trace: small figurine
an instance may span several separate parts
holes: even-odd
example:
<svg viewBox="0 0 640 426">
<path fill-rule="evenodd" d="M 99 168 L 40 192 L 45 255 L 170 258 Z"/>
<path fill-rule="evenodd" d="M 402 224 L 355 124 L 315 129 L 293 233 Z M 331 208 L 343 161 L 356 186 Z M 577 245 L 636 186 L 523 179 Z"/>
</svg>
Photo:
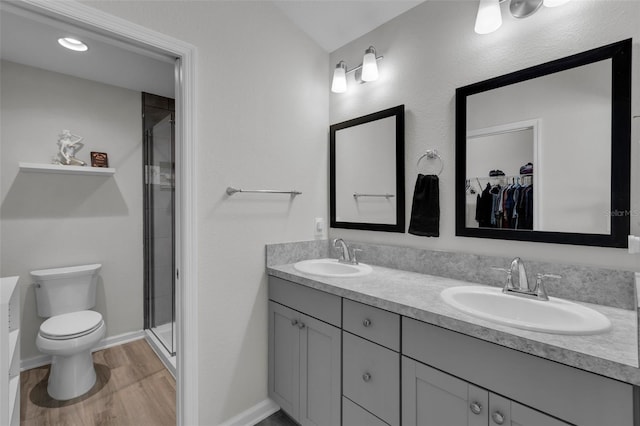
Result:
<svg viewBox="0 0 640 426">
<path fill-rule="evenodd" d="M 86 166 L 85 162 L 76 158 L 75 159 L 76 152 L 80 150 L 84 145 L 81 141 L 85 138 L 73 134 L 68 130 L 64 129 L 58 137 L 57 144 L 59 148 L 59 151 L 57 155 L 54 159 L 54 164 L 81 166 Z"/>
</svg>

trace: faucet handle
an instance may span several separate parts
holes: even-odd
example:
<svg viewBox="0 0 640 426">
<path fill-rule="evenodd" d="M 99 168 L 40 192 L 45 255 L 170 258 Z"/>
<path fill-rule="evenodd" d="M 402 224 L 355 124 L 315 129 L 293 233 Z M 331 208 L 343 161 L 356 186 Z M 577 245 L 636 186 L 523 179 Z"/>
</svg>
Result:
<svg viewBox="0 0 640 426">
<path fill-rule="evenodd" d="M 512 284 L 512 272 L 510 269 L 498 267 L 491 267 L 492 270 L 506 273 L 506 284 L 504 287 L 503 291 L 505 291 L 513 287 Z"/>
<path fill-rule="evenodd" d="M 548 300 L 548 296 L 544 284 L 543 279 L 546 278 L 560 279 L 563 278 L 559 275 L 553 274 L 548 274 L 536 273 L 536 285 L 534 290 L 539 299 L 544 300 Z"/>
<path fill-rule="evenodd" d="M 350 253 L 351 263 L 358 265 L 357 254 L 358 252 L 362 252 L 364 250 L 360 249 L 354 248 L 349 248 Z"/>
<path fill-rule="evenodd" d="M 542 284 L 544 278 L 560 279 L 563 277 L 562 276 L 554 274 L 549 274 L 537 273 L 536 276 L 536 286 Z"/>
<path fill-rule="evenodd" d="M 512 279 L 512 270 L 510 269 L 498 267 L 491 267 L 492 270 L 506 273 L 506 283 L 503 288 L 503 292 L 507 292 L 509 290 L 513 288 Z"/>
</svg>

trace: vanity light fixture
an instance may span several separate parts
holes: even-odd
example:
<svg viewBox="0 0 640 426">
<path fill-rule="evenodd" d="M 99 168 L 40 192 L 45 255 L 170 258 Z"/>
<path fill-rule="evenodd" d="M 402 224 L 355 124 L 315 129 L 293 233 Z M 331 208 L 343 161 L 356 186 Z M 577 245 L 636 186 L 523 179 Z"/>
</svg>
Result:
<svg viewBox="0 0 640 426">
<path fill-rule="evenodd" d="M 363 58 L 362 71 L 361 79 L 366 82 L 377 80 L 379 75 L 378 70 L 376 54 L 375 47 L 371 46 L 365 50 L 365 54 Z"/>
<path fill-rule="evenodd" d="M 346 65 L 344 61 L 340 61 L 336 66 L 333 76 L 331 91 L 335 93 L 342 93 L 346 92 L 347 88 L 346 75 L 347 69 Z"/>
<path fill-rule="evenodd" d="M 509 9 L 512 16 L 520 19 L 528 17 L 537 12 L 542 5 L 550 8 L 560 6 L 570 1 L 570 0 L 480 0 L 474 28 L 476 33 L 481 34 L 488 34 L 497 30 L 502 25 L 502 18 L 500 4 L 506 1 L 509 1 Z"/>
<path fill-rule="evenodd" d="M 67 49 L 79 52 L 84 52 L 88 50 L 88 46 L 80 40 L 70 37 L 65 37 L 63 38 L 59 38 L 58 41 L 59 44 Z"/>
<path fill-rule="evenodd" d="M 500 0 L 480 0 L 474 29 L 477 34 L 487 34 L 496 31 L 502 24 L 502 18 L 500 8 Z"/>
<path fill-rule="evenodd" d="M 346 75 L 355 72 L 356 81 L 363 83 L 377 80 L 379 76 L 377 62 L 383 58 L 383 56 L 376 56 L 376 52 L 375 47 L 371 46 L 366 49 L 362 64 L 350 70 L 347 70 L 347 66 L 345 62 L 341 60 L 335 67 L 333 77 L 331 89 L 332 93 L 345 93 L 347 89 Z"/>
</svg>

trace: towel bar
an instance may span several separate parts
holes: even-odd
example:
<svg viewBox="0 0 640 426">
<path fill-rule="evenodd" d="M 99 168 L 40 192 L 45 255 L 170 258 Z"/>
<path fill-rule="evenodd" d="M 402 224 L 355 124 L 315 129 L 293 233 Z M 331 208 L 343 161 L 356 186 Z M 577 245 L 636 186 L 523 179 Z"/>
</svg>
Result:
<svg viewBox="0 0 640 426">
<path fill-rule="evenodd" d="M 255 193 L 278 194 L 289 194 L 292 196 L 301 195 L 302 192 L 294 190 L 287 191 L 283 190 L 246 190 L 229 187 L 225 190 L 228 195 L 232 195 L 236 193 Z"/>
</svg>

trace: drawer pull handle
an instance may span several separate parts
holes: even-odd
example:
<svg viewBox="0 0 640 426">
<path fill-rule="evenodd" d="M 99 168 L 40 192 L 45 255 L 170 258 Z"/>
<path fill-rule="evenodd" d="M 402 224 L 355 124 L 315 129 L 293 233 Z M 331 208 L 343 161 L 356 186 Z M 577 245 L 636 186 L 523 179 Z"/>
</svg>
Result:
<svg viewBox="0 0 640 426">
<path fill-rule="evenodd" d="M 369 374 L 368 372 L 363 374 L 362 378 L 364 382 L 368 382 L 370 381 L 372 377 L 370 373 Z"/>
<path fill-rule="evenodd" d="M 473 413 L 477 415 L 481 413 L 482 409 L 482 405 L 481 404 L 477 402 L 474 402 L 470 404 L 470 409 L 472 412 Z"/>
<path fill-rule="evenodd" d="M 301 322 L 298 323 L 298 328 L 301 329 L 305 328 L 305 324 Z"/>
<path fill-rule="evenodd" d="M 294 319 L 291 321 L 291 325 L 294 326 L 298 325 L 298 320 Z"/>
<path fill-rule="evenodd" d="M 370 319 L 369 320 L 368 318 L 363 321 L 363 325 L 364 327 L 368 327 L 371 326 L 372 323 Z"/>
<path fill-rule="evenodd" d="M 492 414 L 492 418 L 495 423 L 499 425 L 500 425 L 504 424 L 505 418 L 503 414 L 498 411 L 496 411 Z"/>
</svg>

